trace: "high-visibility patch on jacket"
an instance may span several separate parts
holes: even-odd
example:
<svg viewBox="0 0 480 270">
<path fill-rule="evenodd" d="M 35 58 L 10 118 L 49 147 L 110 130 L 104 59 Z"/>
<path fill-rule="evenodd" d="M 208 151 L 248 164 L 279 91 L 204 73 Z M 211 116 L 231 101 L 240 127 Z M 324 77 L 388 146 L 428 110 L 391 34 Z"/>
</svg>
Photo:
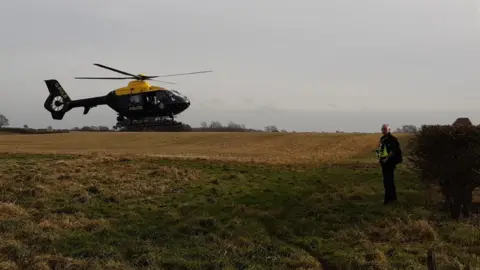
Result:
<svg viewBox="0 0 480 270">
<path fill-rule="evenodd" d="M 388 154 L 385 144 L 382 142 L 378 148 L 377 147 L 376 152 L 377 158 L 383 158 L 388 156 Z"/>
</svg>

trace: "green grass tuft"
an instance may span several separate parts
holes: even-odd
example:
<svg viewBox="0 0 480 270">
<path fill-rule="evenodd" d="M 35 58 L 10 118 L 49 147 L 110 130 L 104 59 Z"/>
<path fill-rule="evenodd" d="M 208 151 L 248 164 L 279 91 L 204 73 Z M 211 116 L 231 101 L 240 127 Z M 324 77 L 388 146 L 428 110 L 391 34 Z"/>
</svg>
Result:
<svg viewBox="0 0 480 270">
<path fill-rule="evenodd" d="M 399 201 L 396 205 L 382 206 L 383 189 L 380 171 L 376 164 L 361 162 L 312 166 L 293 166 L 257 165 L 195 160 L 168 160 L 152 158 L 126 159 L 121 157 L 76 157 L 52 156 L 48 158 L 24 155 L 3 157 L 0 169 L 0 269 L 21 269 L 29 266 L 35 269 L 65 268 L 86 269 L 241 269 L 276 268 L 319 269 L 323 266 L 354 269 L 358 268 L 385 269 L 425 269 L 427 248 L 435 246 L 440 267 L 479 266 L 480 239 L 474 217 L 470 222 L 451 222 L 447 213 L 442 213 L 409 171 L 401 167 L 397 173 L 397 185 Z"/>
</svg>

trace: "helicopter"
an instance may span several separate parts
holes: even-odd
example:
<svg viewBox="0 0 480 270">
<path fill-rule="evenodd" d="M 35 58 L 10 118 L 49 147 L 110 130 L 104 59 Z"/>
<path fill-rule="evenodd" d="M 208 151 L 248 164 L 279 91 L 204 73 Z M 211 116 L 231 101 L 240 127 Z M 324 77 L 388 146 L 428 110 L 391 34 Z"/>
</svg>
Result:
<svg viewBox="0 0 480 270">
<path fill-rule="evenodd" d="M 73 108 L 84 107 L 83 115 L 87 114 L 91 108 L 101 105 L 106 105 L 118 113 L 117 121 L 131 120 L 130 121 L 154 117 L 169 117 L 173 120 L 174 116 L 179 114 L 186 110 L 190 105 L 190 101 L 186 96 L 175 90 L 157 86 L 151 85 L 146 81 L 151 80 L 169 84 L 176 84 L 172 82 L 154 80 L 154 78 L 161 77 L 167 77 L 212 72 L 211 70 L 156 76 L 148 76 L 144 74 L 135 75 L 102 64 L 94 63 L 93 65 L 119 73 L 128 77 L 75 77 L 75 79 L 125 80 L 132 80 L 124 87 L 115 89 L 103 96 L 72 100 L 61 85 L 56 79 L 49 79 L 45 81 L 49 94 L 44 103 L 44 108 L 51 113 L 53 120 L 62 120 L 65 114 Z"/>
</svg>

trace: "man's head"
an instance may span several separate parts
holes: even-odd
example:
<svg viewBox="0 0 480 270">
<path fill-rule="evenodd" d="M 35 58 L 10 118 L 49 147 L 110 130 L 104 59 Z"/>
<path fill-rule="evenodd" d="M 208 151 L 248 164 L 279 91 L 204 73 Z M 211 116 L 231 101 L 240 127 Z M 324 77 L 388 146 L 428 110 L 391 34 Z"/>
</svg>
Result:
<svg viewBox="0 0 480 270">
<path fill-rule="evenodd" d="M 382 133 L 385 135 L 386 135 L 391 132 L 391 130 L 388 124 L 383 124 L 381 128 Z"/>
</svg>

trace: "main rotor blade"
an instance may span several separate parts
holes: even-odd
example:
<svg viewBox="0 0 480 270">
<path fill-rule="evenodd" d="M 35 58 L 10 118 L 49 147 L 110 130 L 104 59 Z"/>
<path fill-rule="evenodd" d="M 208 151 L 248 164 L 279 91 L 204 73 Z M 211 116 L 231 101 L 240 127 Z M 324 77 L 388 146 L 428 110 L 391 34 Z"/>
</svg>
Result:
<svg viewBox="0 0 480 270">
<path fill-rule="evenodd" d="M 150 80 L 158 82 L 160 82 L 168 84 L 177 84 L 174 82 L 163 81 L 151 79 Z"/>
<path fill-rule="evenodd" d="M 110 79 L 114 80 L 131 79 L 137 79 L 137 77 L 75 77 L 75 79 Z"/>
<path fill-rule="evenodd" d="M 121 74 L 126 75 L 132 76 L 136 78 L 137 78 L 137 76 L 133 74 L 128 73 L 120 70 L 109 67 L 101 64 L 95 63 L 94 64 L 94 65 L 110 70 Z"/>
<path fill-rule="evenodd" d="M 172 74 L 168 75 L 154 76 L 157 77 L 168 77 L 172 76 L 187 75 L 192 74 L 205 73 L 212 72 L 212 70 L 207 70 L 209 71 L 204 71 L 192 72 L 188 73 Z"/>
</svg>

